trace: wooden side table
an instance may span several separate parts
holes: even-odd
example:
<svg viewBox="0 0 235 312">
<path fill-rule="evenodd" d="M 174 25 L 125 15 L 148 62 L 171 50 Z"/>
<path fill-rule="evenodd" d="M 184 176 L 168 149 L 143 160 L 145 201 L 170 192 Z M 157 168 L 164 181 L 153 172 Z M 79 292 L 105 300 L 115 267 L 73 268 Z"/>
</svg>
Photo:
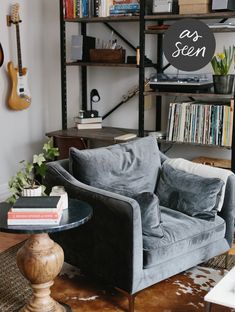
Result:
<svg viewBox="0 0 235 312">
<path fill-rule="evenodd" d="M 72 199 L 74 200 L 69 200 L 69 208 L 63 211 L 63 215 L 59 225 L 43 225 L 23 226 L 19 225 L 15 226 L 7 226 L 7 213 L 10 207 L 10 205 L 6 203 L 0 203 L 0 231 L 11 233 L 21 233 L 30 234 L 29 238 L 21 248 L 17 251 L 17 264 L 22 274 L 30 281 L 33 291 L 33 295 L 29 301 L 24 307 L 20 309 L 20 312 L 71 312 L 70 307 L 62 303 L 56 302 L 50 295 L 50 287 L 54 284 L 53 280 L 59 273 L 62 267 L 64 260 L 64 254 L 62 248 L 49 237 L 48 233 L 52 233 L 71 229 L 80 226 L 89 220 L 92 215 L 92 209 L 88 203 Z"/>
<path fill-rule="evenodd" d="M 211 310 L 212 303 L 224 306 L 235 309 L 235 267 L 227 273 L 215 286 L 216 287 L 212 288 L 204 298 L 206 302 L 206 312 L 210 312 Z"/>
</svg>

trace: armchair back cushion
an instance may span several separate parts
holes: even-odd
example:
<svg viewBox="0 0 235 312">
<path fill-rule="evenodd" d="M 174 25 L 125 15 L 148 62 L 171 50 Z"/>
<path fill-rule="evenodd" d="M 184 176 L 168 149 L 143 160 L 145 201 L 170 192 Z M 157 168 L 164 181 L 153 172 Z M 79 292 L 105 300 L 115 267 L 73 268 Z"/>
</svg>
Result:
<svg viewBox="0 0 235 312">
<path fill-rule="evenodd" d="M 161 166 L 160 154 L 155 137 L 149 136 L 125 143 L 95 149 L 83 150 L 79 150 L 75 148 L 70 148 L 70 171 L 73 176 L 81 182 L 105 190 L 131 197 L 134 195 L 144 192 L 154 192 L 159 170 Z"/>
<path fill-rule="evenodd" d="M 213 220 L 217 212 L 217 207 L 219 202 L 219 198 L 218 194 L 220 193 L 224 183 L 221 179 L 215 178 L 206 178 L 185 172 L 181 170 L 175 169 L 166 163 L 164 163 L 161 170 L 160 179 L 157 188 L 157 193 L 160 200 L 160 204 L 166 207 L 174 209 L 184 213 L 190 216 L 208 220 Z"/>
</svg>

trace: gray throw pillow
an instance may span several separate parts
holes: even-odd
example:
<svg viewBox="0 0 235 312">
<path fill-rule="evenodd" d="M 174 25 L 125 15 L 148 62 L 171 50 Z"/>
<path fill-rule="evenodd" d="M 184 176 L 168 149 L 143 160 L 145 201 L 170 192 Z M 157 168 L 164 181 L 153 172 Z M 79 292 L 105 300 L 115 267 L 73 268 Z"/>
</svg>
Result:
<svg viewBox="0 0 235 312">
<path fill-rule="evenodd" d="M 154 193 L 159 170 L 161 166 L 159 149 L 155 138 L 150 136 L 124 143 L 100 148 L 84 150 L 79 150 L 75 148 L 70 148 L 70 172 L 75 178 L 84 183 L 98 188 L 121 194 L 126 196 L 130 196 L 144 192 L 150 192 Z"/>
<path fill-rule="evenodd" d="M 133 197 L 138 203 L 140 207 L 141 213 L 142 227 L 142 231 L 144 235 L 151 236 L 162 237 L 164 236 L 163 231 L 161 225 L 161 219 L 159 203 L 158 197 L 153 193 L 147 192 L 143 192 L 145 193 L 141 193 L 134 196 Z"/>
<path fill-rule="evenodd" d="M 169 165 L 163 163 L 157 188 L 157 193 L 161 205 L 170 208 L 177 210 L 190 216 L 208 220 L 213 220 L 217 212 L 217 208 L 219 200 L 219 195 L 224 183 L 220 178 L 207 178 L 188 173 L 181 170 L 175 169 Z"/>
</svg>

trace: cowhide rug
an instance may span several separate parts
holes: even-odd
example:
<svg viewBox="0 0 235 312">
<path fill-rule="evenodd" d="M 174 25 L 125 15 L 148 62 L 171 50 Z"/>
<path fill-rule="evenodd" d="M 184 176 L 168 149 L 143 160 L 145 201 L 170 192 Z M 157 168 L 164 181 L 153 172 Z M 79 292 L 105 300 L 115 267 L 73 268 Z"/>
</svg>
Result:
<svg viewBox="0 0 235 312">
<path fill-rule="evenodd" d="M 135 303 L 135 312 L 201 312 L 205 311 L 204 297 L 208 290 L 216 284 L 223 276 L 227 271 L 214 269 L 203 267 L 196 267 L 183 273 L 177 275 L 159 283 L 141 292 L 136 296 Z M 56 278 L 54 286 L 52 288 L 52 295 L 55 299 L 63 302 L 71 306 L 73 312 L 89 312 L 93 311 L 102 312 L 112 312 L 110 311 L 123 312 L 128 311 L 128 302 L 124 295 L 114 290 L 107 289 L 102 285 L 88 279 L 84 276 L 80 274 L 78 270 L 66 263 L 59 277 Z M 212 305 L 212 312 L 226 312 L 234 310 L 216 305 Z"/>
</svg>

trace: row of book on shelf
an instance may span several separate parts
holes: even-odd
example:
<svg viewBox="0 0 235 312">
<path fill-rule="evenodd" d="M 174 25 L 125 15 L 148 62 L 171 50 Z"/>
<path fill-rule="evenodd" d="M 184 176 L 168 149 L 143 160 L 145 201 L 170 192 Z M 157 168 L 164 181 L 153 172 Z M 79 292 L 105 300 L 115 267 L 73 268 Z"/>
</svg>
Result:
<svg viewBox="0 0 235 312">
<path fill-rule="evenodd" d="M 64 202 L 61 196 L 33 196 L 29 197 L 19 197 L 8 212 L 8 220 L 7 218 L 8 225 L 55 225 L 59 224 L 61 219 L 64 207 Z"/>
<path fill-rule="evenodd" d="M 64 17 L 67 18 L 97 17 L 118 16 L 133 15 L 138 15 L 140 10 L 140 6 L 139 1 L 135 0 L 64 0 Z"/>
<path fill-rule="evenodd" d="M 202 144 L 210 144 L 230 147 L 232 143 L 233 113 L 234 105 L 232 100 L 229 105 L 221 104 L 209 104 L 198 102 L 170 103 L 168 116 L 167 135 L 167 140 L 169 141 L 184 142 Z"/>
</svg>

